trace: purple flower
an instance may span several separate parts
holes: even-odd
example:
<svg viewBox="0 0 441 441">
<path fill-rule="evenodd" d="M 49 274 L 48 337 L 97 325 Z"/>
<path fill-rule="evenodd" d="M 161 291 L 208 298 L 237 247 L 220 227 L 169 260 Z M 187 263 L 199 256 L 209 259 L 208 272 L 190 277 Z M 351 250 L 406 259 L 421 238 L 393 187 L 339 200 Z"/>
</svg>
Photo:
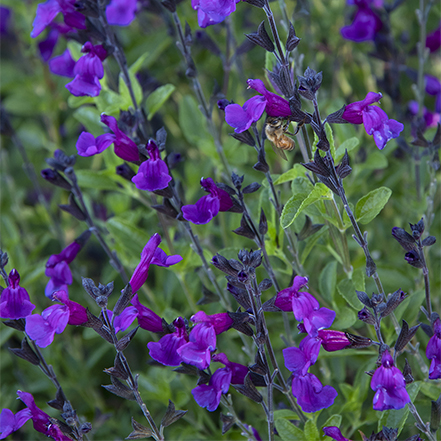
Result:
<svg viewBox="0 0 441 441">
<path fill-rule="evenodd" d="M 381 93 L 369 92 L 364 100 L 352 103 L 347 105 L 342 116 L 345 120 L 353 124 L 363 124 L 368 135 L 373 135 L 376 144 L 379 149 L 383 149 L 386 144 L 390 139 L 397 138 L 404 127 L 400 122 L 388 118 L 387 114 L 377 106 L 372 105 L 373 103 L 378 102 L 382 97 Z"/>
<path fill-rule="evenodd" d="M 425 91 L 430 95 L 434 96 L 438 95 L 441 91 L 441 84 L 438 78 L 430 75 L 424 75 L 425 87 Z"/>
<path fill-rule="evenodd" d="M 200 369 L 205 369 L 210 365 L 211 357 L 211 352 L 216 351 L 216 334 L 213 326 L 206 323 L 199 323 L 191 331 L 189 337 L 189 342 L 179 347 L 177 351 L 181 358 L 185 363 L 193 365 Z"/>
<path fill-rule="evenodd" d="M 65 305 L 52 305 L 44 310 L 41 314 L 34 314 L 27 317 L 26 322 L 25 330 L 29 337 L 40 347 L 46 347 L 52 343 L 54 338 L 55 333 L 59 334 L 63 332 L 67 325 L 69 320 L 69 308 Z"/>
<path fill-rule="evenodd" d="M 173 322 L 175 329 L 174 333 L 165 335 L 157 342 L 149 342 L 147 345 L 151 357 L 158 362 L 167 366 L 178 366 L 183 360 L 177 350 L 188 342 L 188 336 L 185 321 L 180 317 Z"/>
<path fill-rule="evenodd" d="M 318 378 L 312 374 L 308 373 L 304 376 L 293 376 L 292 383 L 293 396 L 297 398 L 297 402 L 304 412 L 311 413 L 331 406 L 338 394 L 334 388 L 328 385 L 323 386 Z"/>
<path fill-rule="evenodd" d="M 1 431 L 0 439 L 4 439 L 12 433 L 16 431 L 26 423 L 30 419 L 32 415 L 31 411 L 27 408 L 21 410 L 14 415 L 14 414 L 10 409 L 4 408 L 0 415 L 0 433 Z"/>
<path fill-rule="evenodd" d="M 373 409 L 376 410 L 382 411 L 390 409 L 402 409 L 410 400 L 410 399 L 405 387 L 405 381 L 403 375 L 399 369 L 395 367 L 393 360 L 388 350 L 385 350 L 382 356 L 381 365 L 375 372 L 371 381 L 371 389 L 375 391 L 373 402 Z"/>
<path fill-rule="evenodd" d="M 429 48 L 429 49 L 431 53 L 435 52 L 440 48 L 441 44 L 441 23 L 440 21 L 440 25 L 432 32 L 427 35 L 426 40 L 426 47 Z"/>
<path fill-rule="evenodd" d="M 232 373 L 228 368 L 220 368 L 214 373 L 210 379 L 208 384 L 202 384 L 198 386 L 191 391 L 195 400 L 199 406 L 206 409 L 211 412 L 218 408 L 222 394 L 227 394 L 230 385 Z"/>
<path fill-rule="evenodd" d="M 71 78 L 75 77 L 74 68 L 76 63 L 73 59 L 68 48 L 61 55 L 51 58 L 48 63 L 50 71 L 54 74 Z"/>
<path fill-rule="evenodd" d="M 232 375 L 231 380 L 231 384 L 243 384 L 246 376 L 249 370 L 248 367 L 241 364 L 232 362 L 228 360 L 227 356 L 223 353 L 218 353 L 212 356 L 212 361 L 219 362 L 223 364 L 231 371 Z"/>
<path fill-rule="evenodd" d="M 127 26 L 135 19 L 135 15 L 137 7 L 137 0 L 111 0 L 106 9 L 106 14 L 107 20 L 110 25 Z"/>
<path fill-rule="evenodd" d="M 71 28 L 82 29 L 86 29 L 85 19 L 84 15 L 75 10 L 75 0 L 47 0 L 46 2 L 38 5 L 35 18 L 33 24 L 33 29 L 31 33 L 31 37 L 34 38 L 38 36 L 47 26 L 51 24 L 58 14 L 62 12 L 65 24 Z"/>
<path fill-rule="evenodd" d="M 351 25 L 343 27 L 341 31 L 343 38 L 357 42 L 372 40 L 374 40 L 376 33 L 382 29 L 383 25 L 379 16 L 372 8 L 372 6 L 377 7 L 382 5 L 372 5 L 372 0 L 356 0 L 352 3 L 358 7 L 357 12 L 356 12 Z"/>
<path fill-rule="evenodd" d="M 149 240 L 141 253 L 141 258 L 140 262 L 133 273 L 129 283 L 130 283 L 133 292 L 137 292 L 145 282 L 148 276 L 148 271 L 151 264 L 154 264 L 159 266 L 168 267 L 181 261 L 182 257 L 178 255 L 167 256 L 164 251 L 157 248 L 161 242 L 161 237 L 156 232 Z"/>
<path fill-rule="evenodd" d="M 429 379 L 437 379 L 441 378 L 441 323 L 440 318 L 437 318 L 434 323 L 434 335 L 430 339 L 427 346 L 426 351 L 426 355 L 429 360 L 432 360 L 429 371 Z"/>
<path fill-rule="evenodd" d="M 142 163 L 139 168 L 137 175 L 132 178 L 132 182 L 135 183 L 136 187 L 141 190 L 153 191 L 166 188 L 172 179 L 169 173 L 167 165 L 160 157 L 160 153 L 158 148 L 154 141 L 150 140 L 146 146 L 149 153 L 150 158 Z"/>
<path fill-rule="evenodd" d="M 62 290 L 54 292 L 53 296 L 53 300 L 59 301 L 64 304 L 68 308 L 69 316 L 68 324 L 77 326 L 82 324 L 88 321 L 87 312 L 86 308 L 76 302 L 69 299 L 67 292 Z"/>
<path fill-rule="evenodd" d="M 99 80 L 104 77 L 104 70 L 102 62 L 107 56 L 107 52 L 102 45 L 93 46 L 91 42 L 86 42 L 83 46 L 81 50 L 84 54 L 76 63 L 74 69 L 75 78 L 65 86 L 74 96 L 89 96 L 94 97 L 99 95 L 101 88 Z"/>
<path fill-rule="evenodd" d="M 424 123 L 423 132 L 426 128 L 436 127 L 441 120 L 441 116 L 439 112 L 435 113 L 430 111 L 425 107 L 423 107 L 423 115 Z M 418 115 L 418 102 L 413 100 L 409 102 L 408 107 L 409 110 L 412 115 Z M 415 138 L 417 134 L 416 130 L 412 130 L 412 134 Z M 437 96 L 441 97 L 441 94 Z"/>
<path fill-rule="evenodd" d="M 43 59 L 43 61 L 47 62 L 52 55 L 54 49 L 58 40 L 59 32 L 55 29 L 51 29 L 47 36 L 45 40 L 40 41 L 38 44 L 39 51 L 42 59 Z"/>
<path fill-rule="evenodd" d="M 0 317 L 3 318 L 15 320 L 29 316 L 36 306 L 30 302 L 30 298 L 25 288 L 19 287 L 20 276 L 16 269 L 13 269 L 9 274 L 9 286 L 2 291 L 0 298 Z"/>
<path fill-rule="evenodd" d="M 140 303 L 136 293 L 131 302 L 134 306 L 138 312 L 137 319 L 138 319 L 138 323 L 140 327 L 151 332 L 161 333 L 163 332 L 162 321 L 161 317 L 160 317 L 151 310 Z"/>
<path fill-rule="evenodd" d="M 333 330 L 318 330 L 318 338 L 321 340 L 321 344 L 324 349 L 329 352 L 341 350 L 350 345 L 351 343 L 344 332 Z"/>
<path fill-rule="evenodd" d="M 121 314 L 115 317 L 114 323 L 115 333 L 117 333 L 121 331 L 125 331 L 133 322 L 137 318 L 138 314 L 137 309 L 133 306 L 129 306 L 124 309 Z M 106 310 L 109 320 L 112 320 L 113 314 L 112 310 Z"/>
<path fill-rule="evenodd" d="M 48 437 L 52 438 L 57 441 L 71 441 L 71 439 L 62 433 L 61 429 L 57 425 L 53 423 L 48 415 L 36 406 L 33 396 L 29 393 L 18 390 L 17 394 L 23 403 L 27 406 L 31 413 L 31 418 L 33 422 L 33 426 L 35 430 L 46 435 Z"/>
<path fill-rule="evenodd" d="M 225 107 L 225 120 L 230 126 L 235 128 L 235 133 L 240 133 L 248 129 L 252 124 L 260 119 L 265 110 L 269 116 L 288 117 L 291 113 L 288 101 L 273 93 L 267 90 L 260 79 L 249 79 L 247 82 L 248 86 L 264 96 L 255 96 L 245 102 L 242 108 L 239 104 L 230 104 Z"/>
<path fill-rule="evenodd" d="M 323 427 L 323 429 L 325 436 L 331 437 L 333 439 L 337 441 L 351 441 L 343 436 L 339 428 L 335 426 L 329 426 L 327 427 Z"/>
<path fill-rule="evenodd" d="M 206 323 L 213 326 L 216 335 L 226 331 L 231 328 L 234 322 L 227 313 L 220 313 L 212 315 L 207 315 L 204 311 L 200 311 L 191 317 L 191 321 L 195 323 Z"/>
<path fill-rule="evenodd" d="M 79 137 L 76 144 L 77 151 L 80 156 L 89 157 L 101 153 L 109 147 L 115 140 L 115 135 L 108 133 L 100 135 L 96 138 L 90 133 L 86 132 L 82 132 Z"/>
<path fill-rule="evenodd" d="M 6 36 L 8 35 L 10 31 L 10 27 L 11 11 L 10 9 L 4 6 L 0 6 L 0 35 Z"/>
<path fill-rule="evenodd" d="M 277 293 L 275 304 L 277 307 L 283 311 L 292 311 L 292 299 L 294 295 L 299 295 L 299 290 L 304 287 L 307 287 L 308 281 L 309 280 L 307 277 L 295 276 L 292 287 L 284 289 Z M 319 307 L 319 303 L 314 297 L 307 293 L 305 293 L 313 298 L 309 301 L 315 306 Z"/>
<path fill-rule="evenodd" d="M 305 376 L 310 366 L 316 362 L 320 349 L 320 340 L 316 338 L 307 336 L 300 342 L 299 347 L 292 347 L 286 348 L 282 351 L 284 358 L 286 368 L 291 371 L 294 375 L 301 376 Z"/>
<path fill-rule="evenodd" d="M 184 219 L 195 224 L 205 224 L 211 221 L 211 219 L 217 215 L 219 211 L 228 211 L 233 205 L 230 197 L 227 192 L 217 187 L 212 178 L 206 178 L 208 179 L 201 178 L 201 186 L 210 194 L 202 197 L 195 205 L 184 205 L 182 208 L 182 212 Z"/>
<path fill-rule="evenodd" d="M 191 0 L 192 8 L 198 12 L 198 23 L 200 27 L 204 28 L 210 25 L 213 25 L 221 22 L 229 15 L 236 10 L 236 4 L 241 0 Z"/>
</svg>

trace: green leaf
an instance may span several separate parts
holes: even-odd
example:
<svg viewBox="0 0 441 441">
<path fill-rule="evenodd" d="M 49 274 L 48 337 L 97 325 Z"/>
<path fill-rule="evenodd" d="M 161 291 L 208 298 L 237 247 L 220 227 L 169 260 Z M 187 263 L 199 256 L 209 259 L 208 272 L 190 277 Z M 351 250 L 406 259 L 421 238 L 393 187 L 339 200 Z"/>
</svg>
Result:
<svg viewBox="0 0 441 441">
<path fill-rule="evenodd" d="M 134 107 L 133 101 L 128 87 L 126 83 L 122 74 L 122 72 L 119 76 L 119 81 L 118 88 L 121 96 L 124 101 L 124 106 L 123 104 L 122 110 L 126 110 L 130 107 Z M 138 105 L 140 104 L 143 98 L 143 92 L 138 80 L 134 73 L 129 72 L 129 76 L 132 89 L 135 100 Z"/>
<path fill-rule="evenodd" d="M 337 315 L 338 319 L 333 323 L 333 328 L 336 328 L 338 330 L 346 330 L 352 326 L 354 325 L 354 324 L 357 320 L 357 316 L 355 312 L 351 308 L 347 307 L 343 307 L 338 310 L 338 314 Z"/>
<path fill-rule="evenodd" d="M 406 421 L 410 411 L 407 405 L 401 409 L 397 410 L 392 409 L 387 411 L 381 412 L 381 416 L 378 423 L 378 430 L 381 430 L 383 426 L 389 427 L 398 428 L 398 439 Z M 407 391 L 411 400 L 413 403 L 417 395 L 421 386 L 421 382 L 417 381 L 407 386 Z"/>
<path fill-rule="evenodd" d="M 337 261 L 333 261 L 328 263 L 322 271 L 319 277 L 319 284 L 320 294 L 327 300 L 331 302 L 334 296 L 337 278 Z"/>
<path fill-rule="evenodd" d="M 308 441 L 316 441 L 320 439 L 319 433 L 315 423 L 314 421 L 310 419 L 305 423 L 304 432 L 305 439 Z"/>
<path fill-rule="evenodd" d="M 275 420 L 281 418 L 283 418 L 291 420 L 298 420 L 299 418 L 298 414 L 288 409 L 280 409 L 282 410 L 278 410 L 274 411 L 274 418 Z"/>
<path fill-rule="evenodd" d="M 377 189 L 370 192 L 359 200 L 356 205 L 355 212 L 355 216 L 357 221 L 363 225 L 367 224 L 373 220 L 381 211 L 388 201 L 393 191 L 386 187 L 381 187 Z"/>
<path fill-rule="evenodd" d="M 194 98 L 189 95 L 185 95 L 179 102 L 179 125 L 187 141 L 191 144 L 197 144 L 203 140 L 207 140 L 209 136 L 205 125 L 205 121 Z"/>
<path fill-rule="evenodd" d="M 77 97 L 73 95 L 69 95 L 68 99 L 67 100 L 68 106 L 71 108 L 77 108 L 85 104 L 93 104 L 95 101 L 94 97 L 84 96 Z"/>
<path fill-rule="evenodd" d="M 365 285 L 365 269 L 364 267 L 360 267 L 353 271 L 352 275 L 352 279 L 355 289 L 359 291 L 364 291 L 366 290 Z"/>
<path fill-rule="evenodd" d="M 342 419 L 342 416 L 339 414 L 334 414 L 326 420 L 325 424 L 323 424 L 323 427 L 327 427 L 332 426 L 340 427 Z"/>
<path fill-rule="evenodd" d="M 301 261 L 302 265 L 305 263 L 306 259 L 318 241 L 327 234 L 328 230 L 328 226 L 324 226 L 317 232 L 311 236 L 306 239 L 306 245 L 302 253 L 301 257 Z"/>
<path fill-rule="evenodd" d="M 279 185 L 283 183 L 291 181 L 298 177 L 304 177 L 305 175 L 305 168 L 299 164 L 295 163 L 293 168 L 289 170 L 281 175 L 274 181 L 274 185 Z"/>
<path fill-rule="evenodd" d="M 123 110 L 127 110 L 131 102 L 127 101 L 124 97 L 117 93 L 109 89 L 105 90 L 102 90 L 99 96 L 95 97 L 94 100 L 100 114 L 103 113 L 107 115 L 118 116 L 121 108 Z"/>
<path fill-rule="evenodd" d="M 352 280 L 344 279 L 337 285 L 337 289 L 339 293 L 348 303 L 351 307 L 358 311 L 362 309 L 363 305 L 357 297 L 355 288 Z"/>
<path fill-rule="evenodd" d="M 82 106 L 75 110 L 73 114 L 75 119 L 85 126 L 86 130 L 96 137 L 104 133 L 104 129 L 103 125 L 100 121 L 100 115 L 99 111 L 95 107 L 89 106 Z"/>
<path fill-rule="evenodd" d="M 383 153 L 378 151 L 371 152 L 368 156 L 367 160 L 362 164 L 359 166 L 364 170 L 377 170 L 386 168 L 388 166 L 388 162 L 387 158 Z"/>
<path fill-rule="evenodd" d="M 301 205 L 303 201 L 307 196 L 307 193 L 297 193 L 288 200 L 284 206 L 281 214 L 280 221 L 281 226 L 285 229 L 289 227 L 294 221 L 294 217 Z"/>
<path fill-rule="evenodd" d="M 278 418 L 280 419 L 275 420 L 275 426 L 279 435 L 283 441 L 307 441 L 302 430 L 297 427 L 293 424 L 287 420 L 282 418 Z"/>
<path fill-rule="evenodd" d="M 335 158 L 336 151 L 335 150 L 335 143 L 332 129 L 329 123 L 326 122 L 325 126 L 325 130 L 328 140 L 330 144 L 330 148 L 332 156 Z"/>
<path fill-rule="evenodd" d="M 151 120 L 155 114 L 163 105 L 170 96 L 175 90 L 175 86 L 171 84 L 167 84 L 158 88 L 148 96 L 146 102 L 146 106 L 148 110 L 148 120 Z"/>
<path fill-rule="evenodd" d="M 106 170 L 98 171 L 84 169 L 86 170 L 78 170 L 76 173 L 78 179 L 78 183 L 81 188 L 91 188 L 101 190 L 118 190 L 118 187 L 115 181 L 110 178 Z"/>
<path fill-rule="evenodd" d="M 335 163 L 337 163 L 342 159 L 347 149 L 348 153 L 355 149 L 359 144 L 359 139 L 355 137 L 353 137 L 346 140 L 336 149 L 335 158 Z"/>
</svg>

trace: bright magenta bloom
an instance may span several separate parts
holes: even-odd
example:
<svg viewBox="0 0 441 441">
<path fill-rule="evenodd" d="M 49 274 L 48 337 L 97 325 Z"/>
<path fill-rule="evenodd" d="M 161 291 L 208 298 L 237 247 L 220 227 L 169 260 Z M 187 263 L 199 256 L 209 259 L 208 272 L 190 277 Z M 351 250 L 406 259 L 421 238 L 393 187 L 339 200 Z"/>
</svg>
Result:
<svg viewBox="0 0 441 441">
<path fill-rule="evenodd" d="M 430 339 L 427 346 L 426 350 L 426 354 L 427 358 L 432 360 L 429 371 L 429 379 L 437 379 L 441 378 L 441 322 L 439 318 L 434 322 L 434 335 Z"/>
<path fill-rule="evenodd" d="M 25 289 L 19 286 L 20 275 L 14 268 L 9 275 L 9 286 L 2 291 L 0 298 L 0 317 L 15 320 L 26 317 L 31 314 L 35 307 L 30 301 L 29 295 Z"/>
</svg>

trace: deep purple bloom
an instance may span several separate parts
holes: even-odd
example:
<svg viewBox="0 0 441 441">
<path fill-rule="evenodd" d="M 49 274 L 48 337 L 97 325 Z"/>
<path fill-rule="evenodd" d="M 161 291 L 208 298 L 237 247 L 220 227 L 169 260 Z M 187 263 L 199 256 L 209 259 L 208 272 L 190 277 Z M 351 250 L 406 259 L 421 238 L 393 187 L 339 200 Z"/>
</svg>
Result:
<svg viewBox="0 0 441 441">
<path fill-rule="evenodd" d="M 246 376 L 249 370 L 248 367 L 241 364 L 232 362 L 228 360 L 227 356 L 223 353 L 218 353 L 212 356 L 212 361 L 219 362 L 223 364 L 231 371 L 232 375 L 231 380 L 231 384 L 243 384 Z"/>
<path fill-rule="evenodd" d="M 373 402 L 373 409 L 376 410 L 382 411 L 390 409 L 402 409 L 410 400 L 410 399 L 405 387 L 405 381 L 403 375 L 399 369 L 394 366 L 393 360 L 388 350 L 385 350 L 382 356 L 381 365 L 375 372 L 371 381 L 371 389 L 375 391 Z"/>
<path fill-rule="evenodd" d="M 210 365 L 211 357 L 211 352 L 216 351 L 216 335 L 214 327 L 206 323 L 199 323 L 191 331 L 189 337 L 189 342 L 179 347 L 177 351 L 181 358 L 185 363 L 193 365 L 200 369 L 205 369 Z"/>
<path fill-rule="evenodd" d="M 235 133 L 240 133 L 248 129 L 252 123 L 258 121 L 265 110 L 269 116 L 278 117 L 289 117 L 291 113 L 288 101 L 266 89 L 263 82 L 259 79 L 249 79 L 247 82 L 248 86 L 264 96 L 255 96 L 245 102 L 242 108 L 239 104 L 230 104 L 225 107 L 225 120 L 230 126 L 235 128 Z"/>
<path fill-rule="evenodd" d="M 52 343 L 54 338 L 55 333 L 59 334 L 63 332 L 67 325 L 69 320 L 69 308 L 65 305 L 53 305 L 42 311 L 41 315 L 37 314 L 30 315 L 26 319 L 26 324 L 25 329 L 30 338 L 40 347 L 46 347 Z"/>
<path fill-rule="evenodd" d="M 426 126 L 422 128 L 423 132 L 426 128 L 436 127 L 441 120 L 441 116 L 439 112 L 433 112 L 429 111 L 426 107 L 423 107 L 423 117 L 425 125 Z M 413 100 L 408 103 L 408 108 L 411 114 L 416 115 L 418 114 L 418 102 Z M 415 133 L 411 133 L 415 138 L 417 134 L 415 130 Z M 441 97 L 441 94 L 437 96 Z"/>
<path fill-rule="evenodd" d="M 29 393 L 18 390 L 17 394 L 23 403 L 27 406 L 31 413 L 31 418 L 33 422 L 33 426 L 35 430 L 46 435 L 48 437 L 52 438 L 56 441 L 71 441 L 71 438 L 67 437 L 56 424 L 52 423 L 50 417 L 44 412 L 36 406 L 33 396 Z"/>
<path fill-rule="evenodd" d="M 129 306 L 124 309 L 121 314 L 115 317 L 114 323 L 115 333 L 117 333 L 121 331 L 125 331 L 133 322 L 137 318 L 138 314 L 137 309 L 133 306 Z M 112 320 L 113 315 L 113 311 L 109 310 L 106 310 L 109 320 Z"/>
<path fill-rule="evenodd" d="M 338 394 L 336 390 L 330 385 L 323 386 L 318 378 L 312 374 L 308 373 L 304 376 L 293 376 L 292 383 L 293 396 L 297 398 L 297 402 L 304 412 L 311 413 L 331 406 Z"/>
<path fill-rule="evenodd" d="M 161 237 L 156 232 L 149 240 L 141 253 L 141 258 L 140 262 L 133 273 L 129 283 L 130 283 L 133 292 L 137 292 L 145 282 L 148 276 L 148 271 L 151 264 L 154 264 L 159 266 L 168 267 L 177 263 L 182 260 L 182 257 L 178 255 L 167 256 L 164 251 L 157 248 L 161 242 Z"/>
<path fill-rule="evenodd" d="M 372 104 L 379 101 L 382 97 L 382 93 L 369 92 L 364 100 L 352 103 L 347 105 L 342 116 L 345 120 L 353 124 L 363 124 L 368 135 L 373 135 L 376 145 L 380 150 L 384 148 L 386 144 L 390 139 L 397 138 L 404 127 L 400 122 L 388 118 L 387 114 L 380 107 L 372 105 Z"/>
<path fill-rule="evenodd" d="M 53 300 L 59 301 L 64 304 L 68 308 L 69 316 L 68 324 L 77 326 L 82 324 L 88 321 L 87 312 L 86 308 L 78 303 L 73 301 L 69 299 L 67 292 L 61 290 L 53 293 Z"/>
<path fill-rule="evenodd" d="M 358 8 L 351 25 L 343 27 L 341 31 L 343 38 L 357 42 L 372 40 L 374 40 L 376 33 L 382 29 L 383 25 L 379 16 L 373 8 L 380 6 L 373 4 L 372 0 L 356 0 L 351 4 L 355 4 Z"/>
<path fill-rule="evenodd" d="M 191 0 L 192 8 L 198 12 L 198 25 L 202 28 L 222 22 L 229 15 L 236 10 L 236 4 L 241 0 Z"/>
<path fill-rule="evenodd" d="M 16 431 L 26 423 L 30 419 L 32 415 L 31 411 L 27 408 L 21 410 L 14 415 L 14 414 L 10 409 L 4 408 L 0 415 L 0 439 L 4 439 L 12 433 Z"/>
<path fill-rule="evenodd" d="M 55 29 L 51 29 L 46 38 L 38 43 L 38 46 L 41 57 L 46 63 L 52 55 L 54 49 L 58 40 L 59 32 Z"/>
<path fill-rule="evenodd" d="M 292 297 L 299 294 L 299 290 L 304 287 L 307 287 L 308 281 L 309 280 L 307 277 L 295 276 L 292 287 L 284 289 L 277 293 L 275 304 L 277 307 L 283 311 L 292 311 Z M 311 302 L 319 308 L 319 304 L 317 300 L 309 294 L 312 297 Z"/>
<path fill-rule="evenodd" d="M 110 25 L 127 26 L 135 19 L 135 15 L 137 7 L 137 0 L 111 0 L 106 9 L 106 14 L 107 20 Z"/>
<path fill-rule="evenodd" d="M 71 78 L 75 77 L 74 68 L 76 63 L 73 59 L 69 50 L 70 49 L 66 49 L 61 55 L 51 58 L 48 63 L 50 71 L 54 74 Z"/>
<path fill-rule="evenodd" d="M 0 6 L 0 35 L 1 35 L 5 36 L 9 34 L 10 28 L 9 30 L 10 26 L 11 10 L 10 9 L 4 6 Z"/>
<path fill-rule="evenodd" d="M 115 135 L 107 133 L 100 135 L 96 138 L 90 133 L 86 132 L 82 132 L 79 137 L 76 144 L 77 151 L 80 156 L 89 157 L 101 153 L 109 147 L 115 140 Z"/>
<path fill-rule="evenodd" d="M 434 96 L 438 95 L 441 91 L 441 84 L 438 78 L 430 75 L 424 75 L 425 87 L 425 91 L 430 95 Z"/>
<path fill-rule="evenodd" d="M 46 2 L 38 5 L 35 18 L 33 24 L 33 29 L 31 33 L 31 37 L 34 38 L 38 36 L 49 24 L 51 24 L 58 14 L 62 12 L 65 24 L 71 28 L 82 29 L 86 29 L 85 19 L 84 15 L 75 10 L 75 0 L 47 0 Z"/>
<path fill-rule="evenodd" d="M 66 88 L 75 96 L 89 96 L 93 97 L 98 96 L 101 90 L 101 86 L 99 81 L 104 75 L 104 70 L 102 62 L 107 56 L 107 52 L 102 45 L 93 45 L 89 42 L 86 42 L 83 46 L 81 50 L 84 54 L 76 63 L 74 69 L 75 78 L 70 83 L 66 84 Z"/>
<path fill-rule="evenodd" d="M 209 411 L 215 411 L 219 405 L 222 394 L 227 394 L 230 385 L 232 373 L 228 368 L 219 368 L 211 377 L 208 384 L 202 384 L 193 389 L 192 392 L 195 400 L 201 408 L 205 408 Z"/>
<path fill-rule="evenodd" d="M 30 297 L 25 288 L 19 287 L 20 275 L 14 268 L 9 274 L 9 286 L 2 291 L 0 298 L 0 317 L 3 318 L 15 320 L 26 317 L 31 314 L 35 307 L 30 301 Z"/>
<path fill-rule="evenodd" d="M 319 339 L 313 337 L 307 336 L 300 342 L 299 347 L 292 347 L 286 348 L 282 351 L 284 358 L 286 368 L 291 371 L 294 375 L 301 376 L 305 376 L 310 366 L 316 362 L 320 349 L 320 345 L 321 343 Z"/>
<path fill-rule="evenodd" d="M 158 362 L 167 366 L 178 366 L 183 361 L 181 356 L 179 355 L 178 350 L 181 346 L 185 345 L 188 341 L 187 331 L 185 321 L 180 317 L 173 322 L 175 329 L 174 333 L 165 335 L 157 342 L 149 342 L 147 345 L 151 357 Z"/>
<path fill-rule="evenodd" d="M 330 437 L 336 441 L 351 441 L 343 436 L 339 428 L 335 426 L 330 426 L 326 427 L 323 427 L 324 435 Z"/>
<path fill-rule="evenodd" d="M 134 306 L 138 312 L 137 318 L 139 326 L 144 329 L 152 332 L 161 333 L 163 332 L 162 319 L 155 313 L 151 310 L 140 303 L 137 293 L 131 300 L 131 302 Z"/>
<path fill-rule="evenodd" d="M 160 157 L 160 153 L 158 148 L 154 141 L 150 140 L 146 146 L 150 156 L 148 160 L 143 162 L 140 166 L 137 175 L 132 178 L 132 182 L 135 183 L 136 187 L 141 190 L 153 191 L 163 189 L 167 187 L 169 182 L 172 180 L 167 165 Z"/>
<path fill-rule="evenodd" d="M 184 205 L 182 208 L 182 212 L 184 219 L 195 224 L 205 224 L 211 221 L 211 219 L 217 215 L 219 211 L 228 211 L 233 206 L 233 202 L 227 192 L 217 187 L 212 178 L 206 178 L 208 179 L 201 178 L 201 186 L 210 194 L 202 197 L 195 205 Z"/>
<path fill-rule="evenodd" d="M 430 339 L 427 346 L 426 351 L 426 355 L 429 360 L 432 360 L 429 371 L 429 379 L 437 379 L 441 378 L 441 322 L 439 318 L 434 322 L 434 335 Z"/>
<path fill-rule="evenodd" d="M 344 332 L 333 330 L 318 330 L 318 338 L 321 340 L 321 344 L 324 349 L 329 352 L 341 350 L 350 345 L 351 343 Z"/>
<path fill-rule="evenodd" d="M 230 329 L 234 323 L 234 322 L 227 313 L 220 313 L 212 315 L 207 315 L 204 311 L 200 311 L 191 317 L 191 321 L 195 323 L 207 323 L 212 326 L 213 326 L 216 334 L 217 335 Z"/>
<path fill-rule="evenodd" d="M 441 44 L 441 22 L 440 25 L 432 32 L 427 35 L 426 40 L 426 47 L 429 48 L 429 49 L 431 53 L 435 52 L 440 48 Z"/>
</svg>

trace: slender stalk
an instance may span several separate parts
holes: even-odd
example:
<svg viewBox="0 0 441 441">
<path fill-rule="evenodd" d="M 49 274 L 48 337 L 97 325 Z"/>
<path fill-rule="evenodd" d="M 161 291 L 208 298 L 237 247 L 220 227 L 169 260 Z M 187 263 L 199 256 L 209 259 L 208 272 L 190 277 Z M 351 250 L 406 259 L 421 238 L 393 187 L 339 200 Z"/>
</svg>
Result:
<svg viewBox="0 0 441 441">
<path fill-rule="evenodd" d="M 428 313 L 428 317 L 426 317 L 430 320 L 432 313 L 430 290 L 429 271 L 426 262 L 424 253 L 424 249 L 420 238 L 418 241 L 418 249 L 420 258 L 423 264 L 422 271 L 423 273 L 425 290 L 426 308 Z"/>
<path fill-rule="evenodd" d="M 233 405 L 231 398 L 231 395 L 227 395 L 222 394 L 221 399 L 221 404 L 222 404 L 228 409 L 228 413 L 232 416 L 234 420 L 234 424 L 235 424 L 239 427 L 240 427 L 243 433 L 241 434 L 246 434 L 247 437 L 249 441 L 252 440 L 257 441 L 253 433 L 249 427 L 240 420 L 235 411 Z"/>
<path fill-rule="evenodd" d="M 429 427 L 423 421 L 418 412 L 416 408 L 412 402 L 408 402 L 407 405 L 410 411 L 414 417 L 416 421 L 415 426 L 426 435 L 429 441 L 437 441 L 436 435 L 431 432 Z"/>
</svg>

